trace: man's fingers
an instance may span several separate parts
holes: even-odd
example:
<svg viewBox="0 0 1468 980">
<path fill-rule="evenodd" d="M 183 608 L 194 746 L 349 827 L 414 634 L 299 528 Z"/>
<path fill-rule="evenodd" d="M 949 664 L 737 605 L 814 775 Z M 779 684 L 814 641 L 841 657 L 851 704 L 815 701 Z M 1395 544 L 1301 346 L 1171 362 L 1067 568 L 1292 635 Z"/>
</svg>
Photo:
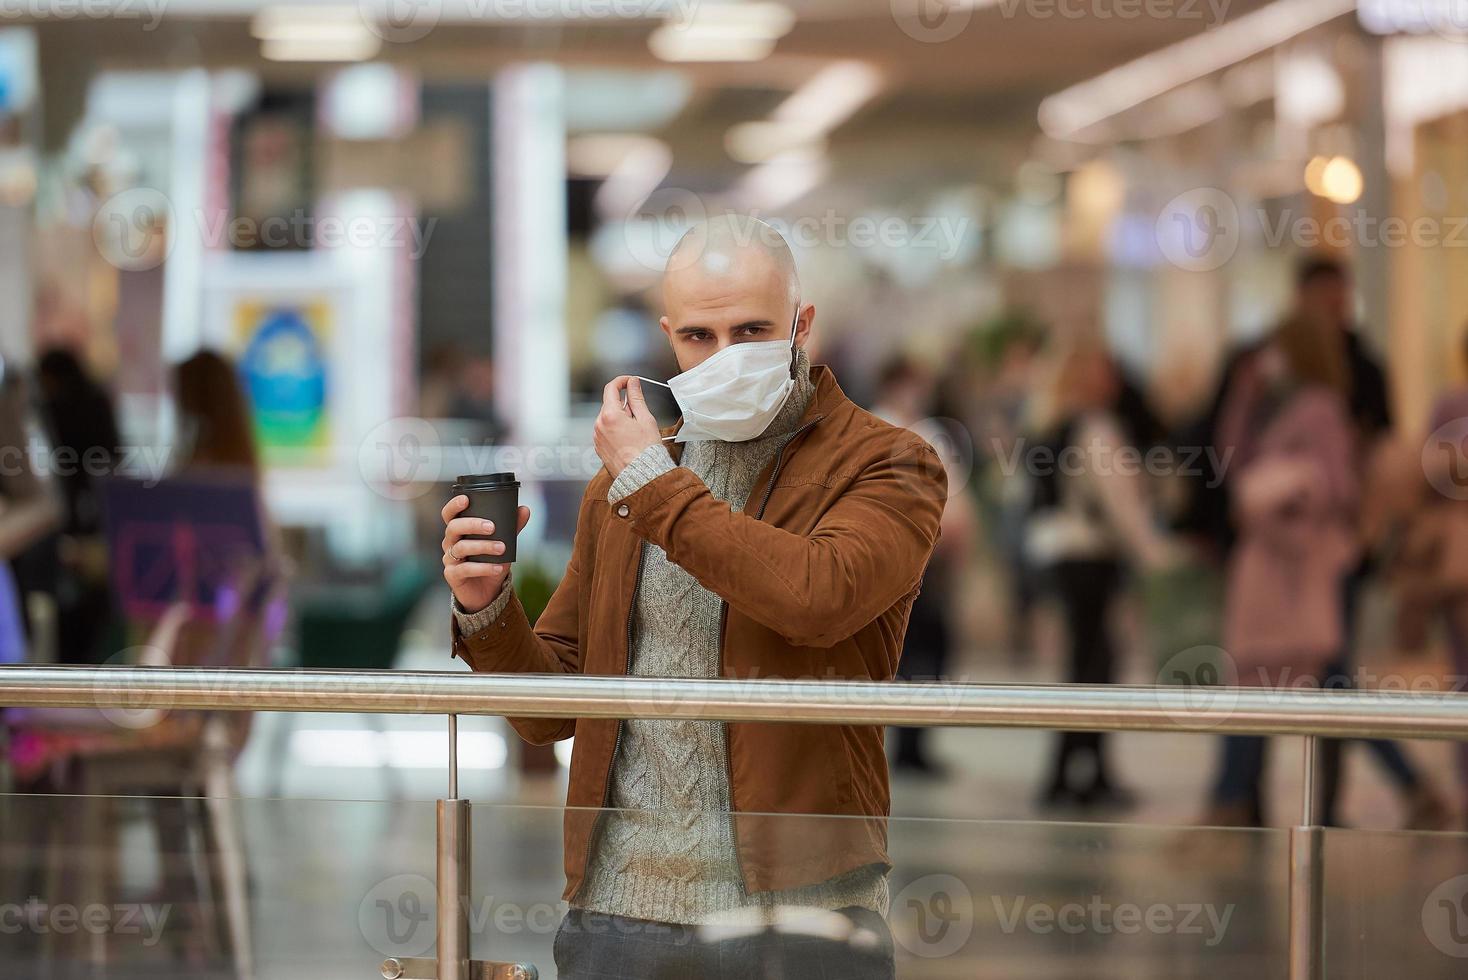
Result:
<svg viewBox="0 0 1468 980">
<path fill-rule="evenodd" d="M 469 535 L 481 535 L 493 533 L 495 525 L 490 521 L 478 518 L 456 518 L 447 524 L 444 539 L 445 547 Z"/>
<path fill-rule="evenodd" d="M 466 495 L 461 494 L 455 496 L 446 503 L 441 511 L 441 516 L 446 525 L 458 514 L 468 507 L 469 501 Z"/>
<path fill-rule="evenodd" d="M 445 578 L 451 587 L 468 581 L 482 579 L 501 579 L 508 573 L 509 565 L 500 564 L 466 562 L 447 566 L 445 570 Z"/>
<path fill-rule="evenodd" d="M 504 542 L 480 539 L 461 539 L 453 544 L 449 550 L 445 552 L 451 560 L 456 556 L 460 561 L 474 555 L 501 555 L 506 549 Z"/>
<path fill-rule="evenodd" d="M 629 378 L 628 376 L 619 376 L 604 386 L 603 409 L 610 411 L 619 411 L 625 413 L 625 409 L 622 402 L 621 392 L 626 388 Z"/>
<path fill-rule="evenodd" d="M 649 414 L 640 380 L 634 376 L 627 378 L 627 404 L 633 416 L 637 418 L 645 417 Z"/>
<path fill-rule="evenodd" d="M 531 515 L 530 510 L 527 506 L 520 506 L 518 509 L 517 532 L 522 531 L 528 523 Z"/>
</svg>

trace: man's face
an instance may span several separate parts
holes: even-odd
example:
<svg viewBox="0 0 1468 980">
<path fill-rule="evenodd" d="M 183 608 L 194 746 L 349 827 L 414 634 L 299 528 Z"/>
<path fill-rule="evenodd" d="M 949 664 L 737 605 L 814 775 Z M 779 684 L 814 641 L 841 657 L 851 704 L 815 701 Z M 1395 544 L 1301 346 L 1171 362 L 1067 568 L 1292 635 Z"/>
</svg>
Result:
<svg viewBox="0 0 1468 980">
<path fill-rule="evenodd" d="M 669 340 L 681 371 L 687 371 L 731 344 L 789 339 L 796 305 L 789 295 L 789 284 L 774 261 L 757 249 L 739 249 L 726 254 L 711 255 L 668 272 L 663 280 L 665 313 L 659 324 Z M 814 306 L 802 305 L 795 334 L 796 346 L 804 346 L 814 320 Z"/>
<path fill-rule="evenodd" d="M 1351 312 L 1351 288 L 1349 280 L 1342 276 L 1330 275 L 1318 275 L 1300 287 L 1298 301 L 1302 311 L 1328 322 L 1345 325 L 1349 320 Z"/>
</svg>

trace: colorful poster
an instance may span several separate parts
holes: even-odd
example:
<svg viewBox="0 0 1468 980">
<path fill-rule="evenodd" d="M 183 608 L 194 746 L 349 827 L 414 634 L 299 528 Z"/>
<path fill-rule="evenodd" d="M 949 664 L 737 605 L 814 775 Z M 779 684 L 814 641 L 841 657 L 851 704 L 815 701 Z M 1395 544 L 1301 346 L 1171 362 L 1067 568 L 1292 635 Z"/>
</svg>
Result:
<svg viewBox="0 0 1468 980">
<path fill-rule="evenodd" d="M 329 458 L 330 431 L 327 404 L 328 391 L 327 350 L 331 326 L 331 304 L 323 299 L 273 303 L 244 299 L 236 303 L 234 319 L 241 381 L 251 401 L 256 438 L 267 462 L 302 465 L 320 464 Z"/>
</svg>

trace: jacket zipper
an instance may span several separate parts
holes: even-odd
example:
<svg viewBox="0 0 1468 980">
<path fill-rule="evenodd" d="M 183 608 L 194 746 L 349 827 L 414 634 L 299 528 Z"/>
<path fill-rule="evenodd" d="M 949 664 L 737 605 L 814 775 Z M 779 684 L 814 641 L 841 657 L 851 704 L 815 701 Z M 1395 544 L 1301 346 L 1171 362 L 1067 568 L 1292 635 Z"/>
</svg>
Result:
<svg viewBox="0 0 1468 980">
<path fill-rule="evenodd" d="M 730 742 L 730 724 L 724 721 L 723 728 L 727 784 L 729 796 L 731 837 L 734 847 L 734 858 L 741 898 L 748 899 L 748 889 L 739 848 L 737 825 L 734 816 L 738 811 L 734 796 L 734 783 Z M 762 519 L 783 465 L 786 449 L 802 434 L 821 420 L 824 416 L 816 416 L 793 433 L 781 446 L 777 453 L 771 475 L 758 509 L 754 515 L 756 519 Z M 721 601 L 719 640 L 717 659 L 717 676 L 723 677 L 724 643 L 729 603 Z"/>
<path fill-rule="evenodd" d="M 610 803 L 612 775 L 624 730 L 625 720 L 619 718 L 611 756 L 604 779 L 604 789 L 601 808 L 586 843 L 583 867 L 583 877 L 578 892 L 585 886 L 590 868 L 591 851 L 603 819 Z M 626 645 L 623 676 L 630 676 L 635 608 L 643 574 L 644 543 L 639 540 L 633 593 L 627 616 L 625 637 Z"/>
</svg>

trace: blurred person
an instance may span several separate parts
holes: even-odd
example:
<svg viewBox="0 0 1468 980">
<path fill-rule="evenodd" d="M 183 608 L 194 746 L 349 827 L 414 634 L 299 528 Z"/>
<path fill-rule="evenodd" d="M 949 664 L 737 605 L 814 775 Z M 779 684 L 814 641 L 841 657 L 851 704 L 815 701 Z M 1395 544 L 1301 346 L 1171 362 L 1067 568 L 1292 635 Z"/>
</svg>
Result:
<svg viewBox="0 0 1468 980">
<path fill-rule="evenodd" d="M 1347 362 L 1328 322 L 1316 317 L 1295 316 L 1238 373 L 1220 419 L 1222 444 L 1231 454 L 1232 499 L 1238 538 L 1228 563 L 1223 644 L 1243 686 L 1291 686 L 1304 681 L 1323 683 L 1345 640 L 1344 583 L 1359 555 L 1355 527 L 1359 490 L 1354 431 L 1346 397 L 1349 381 Z M 1217 826 L 1259 826 L 1264 823 L 1263 777 L 1267 740 L 1253 736 L 1225 736 L 1222 764 L 1206 823 Z"/>
<path fill-rule="evenodd" d="M 910 611 L 897 676 L 907 680 L 934 681 L 946 676 L 954 632 L 950 612 L 956 589 L 972 553 L 975 523 L 972 502 L 961 492 L 950 497 L 943 512 L 938 543 L 924 573 L 920 589 Z M 925 420 L 933 426 L 941 423 L 928 417 L 934 396 L 933 380 L 923 368 L 905 357 L 896 357 L 878 373 L 878 397 L 871 411 L 880 419 L 909 430 Z M 928 728 L 895 727 L 894 767 L 918 775 L 941 776 L 945 769 L 930 756 Z"/>
<path fill-rule="evenodd" d="M 988 376 L 976 398 L 972 426 L 976 453 L 987 456 L 992 481 L 997 470 L 997 486 L 991 482 L 986 519 L 994 549 L 1004 560 L 1008 577 L 1008 645 L 1016 664 L 1033 648 L 1032 621 L 1040 591 L 1039 578 L 1025 549 L 1032 494 L 1024 475 L 1010 473 L 1002 463 L 1024 442 L 1024 417 L 1043 349 L 1041 327 L 1022 314 L 1009 314 L 975 332 L 970 343 L 988 367 Z"/>
<path fill-rule="evenodd" d="M 24 595 L 27 590 L 26 558 L 61 525 L 63 514 L 53 489 L 33 465 L 27 429 L 28 410 L 26 388 L 22 378 L 13 372 L 0 359 L 0 559 L 0 663 L 15 663 L 28 658 L 26 639 L 28 628 Z"/>
<path fill-rule="evenodd" d="M 503 436 L 503 428 L 498 419 L 494 394 L 494 360 L 486 356 L 469 355 L 456 344 L 441 344 L 434 347 L 424 359 L 419 402 L 419 410 L 423 417 L 468 420 L 479 430 L 475 436 L 486 444 L 494 444 Z"/>
<path fill-rule="evenodd" d="M 1225 367 L 1214 404 L 1198 427 L 1198 436 L 1215 450 L 1204 458 L 1209 471 L 1196 483 L 1190 514 L 1183 519 L 1184 529 L 1202 533 L 1215 544 L 1215 554 L 1228 569 L 1241 533 L 1236 457 L 1230 455 L 1231 441 L 1240 437 L 1239 411 L 1270 386 L 1260 380 L 1271 372 L 1282 378 L 1304 366 L 1306 383 L 1327 386 L 1340 399 L 1350 429 L 1351 461 L 1359 486 L 1365 461 L 1390 430 L 1392 419 L 1385 373 L 1365 344 L 1353 317 L 1353 289 L 1348 267 L 1330 255 L 1308 255 L 1297 266 L 1295 294 L 1290 312 L 1265 338 L 1234 353 Z M 1323 667 L 1319 683 L 1337 689 L 1354 686 L 1352 669 L 1359 598 L 1370 571 L 1367 551 L 1358 547 L 1356 557 L 1339 581 L 1341 629 L 1335 657 Z M 1441 800 L 1394 741 L 1374 739 L 1366 743 L 1407 803 L 1411 826 L 1431 827 L 1441 822 L 1446 812 Z M 1323 822 L 1335 825 L 1342 769 L 1340 740 L 1321 740 L 1320 760 Z M 1251 824 L 1262 821 L 1262 806 L 1246 795 L 1248 807 L 1220 807 L 1216 791 L 1213 816 L 1235 818 L 1243 811 Z M 1229 460 L 1230 470 L 1212 470 L 1213 461 Z"/>
<path fill-rule="evenodd" d="M 456 344 L 442 343 L 434 346 L 425 353 L 422 360 L 419 387 L 419 415 L 425 419 L 449 418 L 456 398 L 458 369 L 463 353 Z"/>
<path fill-rule="evenodd" d="M 37 364 L 41 414 L 55 460 L 54 468 L 65 508 L 57 557 L 57 656 L 60 663 L 97 663 L 106 657 L 101 644 L 112 618 L 112 601 L 108 580 L 97 481 L 113 472 L 122 448 L 109 392 L 88 375 L 79 358 L 69 350 L 55 348 L 43 353 Z"/>
<path fill-rule="evenodd" d="M 96 496 L 95 477 L 110 475 L 115 466 L 120 448 L 120 438 L 110 395 L 104 387 L 88 375 L 80 360 L 69 350 L 55 348 L 43 353 L 37 365 L 42 414 L 53 451 L 67 453 L 77 464 L 58 468 L 59 483 L 66 505 L 66 531 L 71 534 L 94 535 L 100 526 L 99 504 Z"/>
<path fill-rule="evenodd" d="M 1138 474 L 1124 463 L 1127 453 L 1136 450 L 1116 413 L 1120 391 L 1120 375 L 1109 353 L 1095 340 L 1074 340 L 1057 352 L 1048 384 L 1042 391 L 1037 431 L 1047 453 L 1033 459 L 1034 494 L 1026 552 L 1049 580 L 1063 610 L 1069 653 L 1066 682 L 1088 684 L 1113 683 L 1116 667 L 1112 617 L 1130 566 L 1163 567 L 1171 562 L 1169 545 L 1156 529 Z M 1041 802 L 1051 806 L 1127 806 L 1134 801 L 1133 793 L 1116 783 L 1106 755 L 1106 739 L 1099 732 L 1061 732 L 1058 739 L 1051 776 Z M 1087 768 L 1081 776 L 1076 773 L 1077 763 Z"/>
<path fill-rule="evenodd" d="M 1468 453 L 1468 384 L 1461 384 L 1438 397 L 1427 428 L 1436 444 L 1403 446 L 1375 473 L 1391 484 L 1376 488 L 1384 509 L 1395 511 L 1399 521 L 1397 545 L 1388 564 L 1398 606 L 1395 641 L 1401 651 L 1416 652 L 1425 649 L 1433 620 L 1441 620 L 1457 684 L 1468 675 L 1468 470 L 1463 462 Z M 1468 790 L 1468 742 L 1455 745 L 1460 784 Z M 1461 342 L 1461 367 L 1468 372 L 1468 330 L 1465 326 Z"/>
<path fill-rule="evenodd" d="M 1352 313 L 1352 283 L 1346 265 L 1329 255 L 1308 255 L 1296 267 L 1294 295 L 1289 313 L 1262 338 L 1232 351 L 1222 369 L 1210 406 L 1179 441 L 1184 444 L 1220 447 L 1224 407 L 1246 376 L 1253 374 L 1257 357 L 1274 346 L 1289 323 L 1304 320 L 1321 326 L 1320 342 L 1339 353 L 1343 393 L 1350 416 L 1368 444 L 1386 433 L 1392 425 L 1391 409 L 1384 371 L 1362 339 Z M 1179 529 L 1197 534 L 1212 543 L 1221 557 L 1233 546 L 1234 524 L 1229 492 L 1233 484 L 1213 466 L 1225 458 L 1220 451 L 1204 456 L 1199 462 L 1208 469 L 1196 479 L 1188 511 L 1178 522 Z"/>
<path fill-rule="evenodd" d="M 1389 438 L 1393 422 L 1386 372 L 1366 345 L 1353 315 L 1353 282 L 1347 265 L 1330 256 L 1308 256 L 1298 268 L 1294 320 L 1316 321 L 1326 332 L 1329 342 L 1339 347 L 1345 368 L 1347 405 L 1357 442 L 1356 464 L 1359 474 L 1383 440 Z M 1416 769 L 1397 742 L 1375 738 L 1365 742 L 1406 802 L 1407 825 L 1418 829 L 1439 829 L 1447 823 L 1448 809 L 1435 788 Z M 1337 658 L 1328 666 L 1327 687 L 1347 690 L 1355 686 L 1355 663 L 1359 633 L 1357 620 L 1363 592 L 1375 571 L 1370 551 L 1364 548 L 1343 584 L 1344 633 Z M 1339 824 L 1337 809 L 1342 786 L 1344 741 L 1327 739 L 1320 743 L 1321 805 L 1323 824 L 1330 826 Z"/>
<path fill-rule="evenodd" d="M 567 574 L 532 630 L 509 582 L 509 565 L 467 562 L 469 556 L 503 552 L 501 543 L 464 537 L 488 531 L 481 521 L 458 516 L 468 502 L 461 495 L 444 506 L 443 564 L 454 597 L 453 652 L 477 670 L 650 677 L 892 680 L 908 616 L 939 533 L 946 483 L 942 464 L 925 441 L 860 409 L 844 395 L 827 367 L 811 367 L 806 351 L 817 311 L 802 300 L 793 255 L 775 230 L 752 218 L 726 214 L 694 226 L 673 250 L 664 279 L 662 327 L 682 372 L 671 383 L 683 414 L 673 436 L 661 436 L 636 377 L 622 376 L 607 384 L 594 442 L 604 466 L 585 491 Z M 512 721 L 531 743 L 574 737 L 565 832 L 568 911 L 557 937 L 556 963 L 561 978 L 811 976 L 894 977 L 884 825 L 891 805 L 882 727 L 578 719 Z M 824 938 L 764 931 L 724 940 L 699 930 L 704 924 L 769 926 L 794 908 L 840 929 Z"/>
<path fill-rule="evenodd" d="M 178 419 L 175 470 L 220 469 L 246 473 L 258 481 L 259 463 L 249 404 L 235 366 L 221 354 L 208 349 L 199 351 L 175 367 L 172 378 Z"/>
<path fill-rule="evenodd" d="M 485 443 L 494 444 L 502 437 L 503 431 L 496 411 L 494 390 L 495 368 L 493 358 L 486 356 L 470 356 L 462 363 L 457 377 L 458 383 L 448 413 L 450 417 L 471 420 L 477 424 L 481 431 L 481 438 Z"/>
</svg>

